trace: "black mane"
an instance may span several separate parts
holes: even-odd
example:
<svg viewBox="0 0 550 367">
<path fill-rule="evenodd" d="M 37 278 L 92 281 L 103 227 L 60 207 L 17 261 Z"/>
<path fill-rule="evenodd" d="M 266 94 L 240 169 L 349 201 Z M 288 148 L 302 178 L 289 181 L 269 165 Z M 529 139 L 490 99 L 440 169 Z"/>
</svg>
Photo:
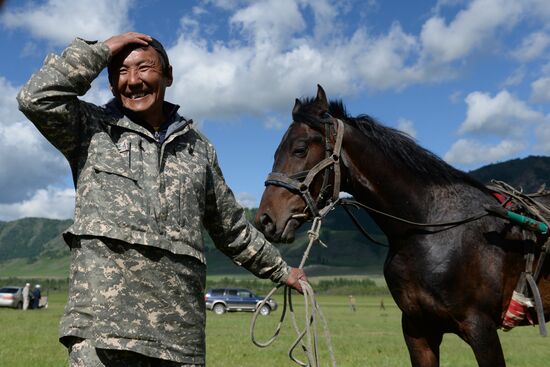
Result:
<svg viewBox="0 0 550 367">
<path fill-rule="evenodd" d="M 412 137 L 405 133 L 396 129 L 382 125 L 372 117 L 366 114 L 362 114 L 356 117 L 350 116 L 341 100 L 331 100 L 329 104 L 329 112 L 331 116 L 345 121 L 356 128 L 364 134 L 365 138 L 378 147 L 383 155 L 395 162 L 399 162 L 422 179 L 432 183 L 442 184 L 462 181 L 485 190 L 485 186 L 466 173 L 451 166 L 436 155 L 416 143 Z M 299 113 L 295 116 L 295 120 L 312 122 L 312 117 Z M 306 112 L 308 105 L 314 103 L 314 98 L 306 98 L 301 100 Z"/>
</svg>

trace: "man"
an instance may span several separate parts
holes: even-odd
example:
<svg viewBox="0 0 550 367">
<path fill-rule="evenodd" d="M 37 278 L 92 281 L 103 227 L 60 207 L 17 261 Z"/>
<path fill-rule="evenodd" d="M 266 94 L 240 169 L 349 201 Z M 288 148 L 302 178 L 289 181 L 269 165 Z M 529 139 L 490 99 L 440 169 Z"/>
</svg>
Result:
<svg viewBox="0 0 550 367">
<path fill-rule="evenodd" d="M 212 145 L 188 120 L 178 114 L 178 106 L 164 101 L 165 89 L 173 83 L 172 68 L 162 44 L 147 35 L 129 31 L 100 43 L 77 39 L 60 55 L 48 55 L 43 66 L 18 94 L 20 108 L 42 133 L 69 161 L 76 188 L 75 222 L 64 235 L 71 249 L 71 261 L 69 298 L 60 327 L 60 340 L 68 347 L 71 366 L 113 366 L 117 365 L 148 366 L 202 366 L 205 362 L 205 315 L 204 294 L 206 269 L 202 236 L 203 226 L 207 229 L 216 246 L 236 263 L 260 277 L 287 284 L 301 292 L 300 279 L 306 280 L 302 270 L 288 267 L 276 249 L 246 221 L 244 214 L 224 180 Z M 107 65 L 114 100 L 101 107 L 77 99 L 87 91 L 91 83 Z"/>
<path fill-rule="evenodd" d="M 23 301 L 23 310 L 27 310 L 29 306 L 29 299 L 30 287 L 30 283 L 26 283 L 22 291 Z"/>
<path fill-rule="evenodd" d="M 356 300 L 354 296 L 353 295 L 349 295 L 349 305 L 352 312 L 355 312 L 356 310 Z"/>
<path fill-rule="evenodd" d="M 32 309 L 39 309 L 40 305 L 41 295 L 41 288 L 40 284 L 36 284 L 32 292 Z"/>
</svg>

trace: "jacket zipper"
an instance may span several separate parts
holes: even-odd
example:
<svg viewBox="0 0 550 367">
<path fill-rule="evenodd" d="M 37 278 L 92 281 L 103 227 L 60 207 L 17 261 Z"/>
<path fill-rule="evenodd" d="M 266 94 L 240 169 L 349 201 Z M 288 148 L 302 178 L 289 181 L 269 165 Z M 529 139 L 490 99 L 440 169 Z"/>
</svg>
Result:
<svg viewBox="0 0 550 367">
<path fill-rule="evenodd" d="M 160 141 L 160 135 L 158 131 L 155 131 L 154 136 L 157 147 L 157 157 L 158 169 L 160 173 L 161 150 L 161 145 L 162 145 Z"/>
</svg>

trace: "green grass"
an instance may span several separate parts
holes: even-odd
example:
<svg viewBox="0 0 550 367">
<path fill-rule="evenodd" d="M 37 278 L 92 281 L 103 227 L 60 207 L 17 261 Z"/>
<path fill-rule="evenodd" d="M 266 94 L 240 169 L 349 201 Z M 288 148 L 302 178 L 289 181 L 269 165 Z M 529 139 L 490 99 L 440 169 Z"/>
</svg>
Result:
<svg viewBox="0 0 550 367">
<path fill-rule="evenodd" d="M 366 366 L 387 367 L 410 366 L 409 357 L 401 334 L 400 313 L 389 297 L 384 297 L 386 312 L 379 309 L 380 297 L 367 296 L 363 297 L 357 296 L 357 312 L 351 312 L 347 304 L 347 296 L 320 296 L 318 301 L 328 321 L 338 366 L 349 367 L 362 367 Z M 21 367 L 35 366 L 46 367 L 67 366 L 66 350 L 57 340 L 57 328 L 65 300 L 65 293 L 51 292 L 49 309 L 24 311 L 0 308 L 0 324 L 2 328 L 0 335 L 0 366 Z M 249 330 L 252 313 L 233 313 L 217 316 L 209 312 L 207 320 L 207 367 L 247 367 L 257 366 L 270 367 L 293 366 L 287 355 L 287 351 L 295 336 L 289 318 L 285 323 L 279 339 L 271 347 L 263 349 L 255 347 L 250 341 Z M 508 367 L 537 367 L 548 366 L 550 362 L 549 339 L 538 336 L 537 328 L 523 327 L 507 333 L 500 333 Z M 441 356 L 442 366 L 462 367 L 477 365 L 469 346 L 453 335 L 447 335 L 443 342 Z M 270 335 L 278 320 L 281 312 L 280 308 L 269 317 L 260 317 L 258 321 L 257 336 L 264 339 Z M 302 298 L 295 295 L 294 299 L 299 323 L 304 318 L 301 307 Z M 324 366 L 329 366 L 325 345 L 321 344 L 324 355 Z"/>
</svg>

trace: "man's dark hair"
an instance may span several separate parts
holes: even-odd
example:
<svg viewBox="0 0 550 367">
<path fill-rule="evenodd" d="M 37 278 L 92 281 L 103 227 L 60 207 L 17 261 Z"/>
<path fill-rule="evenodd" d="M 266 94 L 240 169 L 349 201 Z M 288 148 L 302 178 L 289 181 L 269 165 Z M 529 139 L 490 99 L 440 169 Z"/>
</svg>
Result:
<svg viewBox="0 0 550 367">
<path fill-rule="evenodd" d="M 156 50 L 160 57 L 162 70 L 164 75 L 168 75 L 170 65 L 168 56 L 162 44 L 156 39 L 153 37 L 151 42 L 149 42 L 148 46 L 144 46 L 137 44 L 128 45 L 128 49 L 131 50 L 140 48 L 144 48 L 151 47 Z M 108 78 L 111 85 L 112 85 L 112 64 L 113 66 L 112 59 L 108 66 Z"/>
</svg>

